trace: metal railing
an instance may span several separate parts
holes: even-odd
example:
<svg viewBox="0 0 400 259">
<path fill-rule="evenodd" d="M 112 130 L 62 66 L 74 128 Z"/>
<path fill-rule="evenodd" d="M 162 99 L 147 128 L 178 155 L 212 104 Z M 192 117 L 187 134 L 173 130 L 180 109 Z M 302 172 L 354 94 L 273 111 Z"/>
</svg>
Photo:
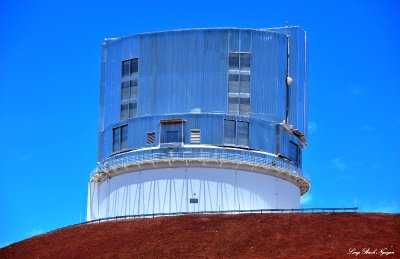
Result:
<svg viewBox="0 0 400 259">
<path fill-rule="evenodd" d="M 347 208 L 313 208 L 291 209 L 268 209 L 246 210 L 236 210 L 214 211 L 206 211 L 184 212 L 162 213 L 154 213 L 131 215 L 127 215 L 111 217 L 101 218 L 94 220 L 83 222 L 75 225 L 95 223 L 106 221 L 110 221 L 123 219 L 142 218 L 151 218 L 163 216 L 193 215 L 200 214 L 244 214 L 281 213 L 332 213 L 357 212 L 358 207 L 349 207 Z"/>
<path fill-rule="evenodd" d="M 101 172 L 108 172 L 122 167 L 126 167 L 134 165 L 139 165 L 147 163 L 154 163 L 172 161 L 197 161 L 206 163 L 208 162 L 231 163 L 239 165 L 258 166 L 290 172 L 304 177 L 302 169 L 290 161 L 281 158 L 266 154 L 262 154 L 255 152 L 243 150 L 236 150 L 225 148 L 178 148 L 173 151 L 166 149 L 135 151 L 125 153 L 109 158 L 99 165 L 92 173 L 92 175 Z"/>
</svg>

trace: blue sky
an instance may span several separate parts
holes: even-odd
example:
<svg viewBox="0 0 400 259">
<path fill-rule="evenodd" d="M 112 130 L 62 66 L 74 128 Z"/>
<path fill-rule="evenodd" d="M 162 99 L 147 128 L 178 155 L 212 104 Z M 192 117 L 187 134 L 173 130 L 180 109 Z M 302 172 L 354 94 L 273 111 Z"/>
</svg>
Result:
<svg viewBox="0 0 400 259">
<path fill-rule="evenodd" d="M 84 220 L 86 207 L 87 184 L 91 170 L 96 166 L 98 105 L 100 69 L 100 43 L 107 37 L 118 37 L 136 33 L 180 28 L 217 27 L 240 27 L 263 28 L 283 26 L 287 20 L 290 25 L 299 25 L 307 30 L 309 39 L 309 127 L 310 131 L 308 148 L 304 153 L 304 170 L 311 180 L 311 191 L 303 200 L 303 207 L 343 207 L 358 206 L 361 211 L 400 212 L 399 165 L 400 143 L 397 132 L 400 127 L 399 49 L 400 5 L 398 1 L 249 1 L 245 2 L 225 1 L 139 1 L 40 1 L 2 0 L 0 4 L 0 140 L 0 172 L 1 176 L 0 199 L 0 247 L 19 240 Z"/>
</svg>

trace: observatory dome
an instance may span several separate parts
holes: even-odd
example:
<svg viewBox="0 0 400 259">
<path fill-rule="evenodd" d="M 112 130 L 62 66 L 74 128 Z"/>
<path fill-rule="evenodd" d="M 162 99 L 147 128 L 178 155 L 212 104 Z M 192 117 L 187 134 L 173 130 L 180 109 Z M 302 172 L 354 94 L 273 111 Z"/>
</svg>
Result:
<svg viewBox="0 0 400 259">
<path fill-rule="evenodd" d="M 98 165 L 91 175 L 88 193 L 87 220 L 109 217 L 131 215 L 142 216 L 160 214 L 276 209 L 295 209 L 300 207 L 300 196 L 307 192 L 311 185 L 302 173 L 302 150 L 306 145 L 307 123 L 306 32 L 298 26 L 266 29 L 247 29 L 229 28 L 177 30 L 138 34 L 119 38 L 106 39 L 102 46 L 100 97 Z"/>
</svg>

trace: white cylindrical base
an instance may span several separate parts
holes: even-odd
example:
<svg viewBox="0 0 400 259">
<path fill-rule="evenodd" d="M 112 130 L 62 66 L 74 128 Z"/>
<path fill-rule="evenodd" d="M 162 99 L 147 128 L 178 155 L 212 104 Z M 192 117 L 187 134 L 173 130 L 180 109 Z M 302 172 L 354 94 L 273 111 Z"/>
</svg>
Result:
<svg viewBox="0 0 400 259">
<path fill-rule="evenodd" d="M 164 168 L 130 172 L 115 176 L 100 183 L 89 182 L 87 221 L 102 218 L 129 215 L 186 212 L 213 211 L 269 209 L 300 209 L 300 192 L 298 187 L 290 182 L 274 176 L 253 172 L 220 168 L 187 167 L 183 168 Z"/>
</svg>

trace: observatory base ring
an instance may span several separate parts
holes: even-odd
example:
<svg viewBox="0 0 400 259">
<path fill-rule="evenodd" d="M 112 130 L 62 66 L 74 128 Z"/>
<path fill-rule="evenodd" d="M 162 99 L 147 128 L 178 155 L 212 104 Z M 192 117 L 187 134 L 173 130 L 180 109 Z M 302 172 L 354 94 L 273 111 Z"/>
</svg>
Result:
<svg viewBox="0 0 400 259">
<path fill-rule="evenodd" d="M 88 219 L 92 220 L 102 218 L 129 215 L 187 212 L 240 210 L 273 209 L 279 208 L 288 209 L 296 209 L 300 207 L 299 197 L 300 193 L 299 188 L 292 183 L 279 177 L 265 174 L 234 169 L 203 167 L 180 167 L 176 168 L 149 169 L 136 172 L 135 171 L 117 175 L 100 183 L 91 182 L 89 188 L 89 202 Z"/>
<path fill-rule="evenodd" d="M 302 176 L 302 172 L 281 158 L 266 155 L 260 156 L 253 152 L 243 151 L 239 153 L 231 153 L 231 150 L 211 148 L 193 149 L 185 153 L 190 149 L 182 148 L 177 152 L 161 152 L 154 153 L 150 150 L 128 152 L 116 156 L 102 164 L 94 171 L 89 184 L 88 207 L 87 220 L 128 215 L 135 215 L 165 213 L 187 213 L 203 211 L 208 212 L 236 210 L 285 209 L 300 209 L 300 196 L 310 189 L 309 181 Z"/>
</svg>

